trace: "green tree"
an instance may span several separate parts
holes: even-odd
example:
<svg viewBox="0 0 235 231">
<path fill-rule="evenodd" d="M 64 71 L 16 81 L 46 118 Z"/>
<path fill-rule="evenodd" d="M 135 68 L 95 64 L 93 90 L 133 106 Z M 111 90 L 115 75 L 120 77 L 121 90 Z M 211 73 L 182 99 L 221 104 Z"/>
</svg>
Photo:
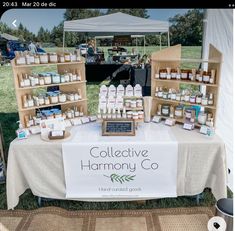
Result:
<svg viewBox="0 0 235 231">
<path fill-rule="evenodd" d="M 104 14 L 99 10 L 97 9 L 66 9 L 65 13 L 64 14 L 64 19 L 67 20 L 74 20 L 87 18 L 100 16 Z M 66 42 L 66 46 L 74 46 L 85 41 L 86 39 L 86 38 L 85 34 L 81 34 L 73 32 L 66 32 L 66 36 L 65 40 Z M 63 28 L 59 27 L 58 29 L 60 29 L 63 35 Z M 57 40 L 57 43 L 61 43 Z M 61 42 L 62 44 L 62 40 L 61 38 Z M 57 32 L 58 34 L 58 31 Z"/>
<path fill-rule="evenodd" d="M 63 36 L 63 23 L 62 21 L 59 25 L 54 27 L 51 32 L 51 42 L 55 43 L 55 45 L 61 47 L 63 44 L 63 40 L 62 42 Z"/>
<path fill-rule="evenodd" d="M 197 46 L 202 44 L 203 26 L 203 10 L 197 9 L 193 9 L 195 10 L 190 10 L 183 15 L 178 14 L 171 18 L 169 20 L 171 24 L 170 29 L 170 33 L 171 45 L 180 44 L 181 44 L 185 46 Z"/>
<path fill-rule="evenodd" d="M 92 17 L 96 17 L 104 14 L 99 10 L 97 9 L 66 9 L 65 13 L 64 14 L 64 19 L 67 20 L 72 20 L 88 18 Z"/>
</svg>

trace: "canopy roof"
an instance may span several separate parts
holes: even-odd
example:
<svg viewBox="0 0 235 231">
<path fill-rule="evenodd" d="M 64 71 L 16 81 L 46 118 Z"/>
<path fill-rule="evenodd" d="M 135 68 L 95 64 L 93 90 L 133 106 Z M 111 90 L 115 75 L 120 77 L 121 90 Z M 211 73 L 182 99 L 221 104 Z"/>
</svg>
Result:
<svg viewBox="0 0 235 231">
<path fill-rule="evenodd" d="M 6 33 L 0 33 L 0 37 L 1 39 L 10 40 L 15 40 L 16 41 L 20 39 L 16 37 Z"/>
<path fill-rule="evenodd" d="M 131 35 L 138 34 L 154 34 L 164 32 L 168 32 L 169 28 L 169 23 L 166 21 L 160 21 L 142 18 L 118 12 L 119 13 L 115 13 L 107 15 L 78 20 L 66 21 L 64 23 L 64 31 L 69 31 L 85 33 L 86 31 L 90 35 L 107 35 L 114 34 L 112 35 L 119 34 Z"/>
</svg>

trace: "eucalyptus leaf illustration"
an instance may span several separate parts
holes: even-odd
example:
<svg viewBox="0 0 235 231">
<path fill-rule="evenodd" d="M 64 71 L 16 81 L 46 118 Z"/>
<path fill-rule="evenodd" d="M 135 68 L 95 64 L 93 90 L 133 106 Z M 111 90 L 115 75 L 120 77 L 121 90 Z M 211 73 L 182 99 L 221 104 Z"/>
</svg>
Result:
<svg viewBox="0 0 235 231">
<path fill-rule="evenodd" d="M 121 184 L 126 182 L 133 181 L 136 175 L 119 175 L 114 173 L 109 176 L 105 175 L 104 175 L 105 177 L 110 178 L 113 183 L 116 182 L 121 183 Z"/>
</svg>

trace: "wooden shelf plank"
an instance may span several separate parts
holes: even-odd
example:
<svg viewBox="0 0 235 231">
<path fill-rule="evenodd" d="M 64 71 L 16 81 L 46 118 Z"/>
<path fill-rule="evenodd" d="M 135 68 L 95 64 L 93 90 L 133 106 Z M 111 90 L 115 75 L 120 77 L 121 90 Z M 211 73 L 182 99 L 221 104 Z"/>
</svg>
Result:
<svg viewBox="0 0 235 231">
<path fill-rule="evenodd" d="M 37 106 L 33 107 L 23 108 L 19 109 L 19 111 L 28 111 L 37 109 L 42 108 L 55 106 L 62 105 L 71 104 L 81 102 L 87 101 L 87 99 L 80 99 L 82 100 L 71 101 L 67 101 L 63 103 L 50 104 L 46 105 Z"/>
<path fill-rule="evenodd" d="M 20 90 L 25 90 L 32 89 L 43 88 L 55 86 L 60 86 L 69 85 L 82 84 L 88 82 L 86 81 L 74 81 L 72 82 L 61 83 L 57 84 L 39 85 L 31 87 L 19 87 L 15 89 Z"/>
<path fill-rule="evenodd" d="M 154 78 L 155 81 L 160 82 L 176 83 L 181 84 L 188 84 L 193 85 L 197 85 L 201 86 L 200 85 L 205 86 L 216 87 L 217 89 L 218 85 L 216 84 L 206 84 L 201 82 L 189 81 L 191 80 L 186 81 L 182 80 L 168 79 L 160 79 Z"/>
<path fill-rule="evenodd" d="M 22 68 L 29 67 L 29 68 L 33 67 L 46 66 L 50 66 L 55 65 L 53 66 L 64 65 L 81 64 L 84 64 L 84 62 L 80 62 L 82 61 L 78 62 L 70 62 L 58 63 L 54 63 L 38 64 L 28 64 L 20 65 L 14 64 L 14 67 L 17 68 Z"/>
<path fill-rule="evenodd" d="M 197 104 L 193 104 L 189 102 L 182 101 L 172 100 L 166 99 L 155 97 L 152 99 L 157 100 L 171 103 L 175 103 L 187 105 L 192 106 L 199 106 L 212 109 L 216 109 L 216 108 L 215 106 L 205 105 Z"/>
</svg>

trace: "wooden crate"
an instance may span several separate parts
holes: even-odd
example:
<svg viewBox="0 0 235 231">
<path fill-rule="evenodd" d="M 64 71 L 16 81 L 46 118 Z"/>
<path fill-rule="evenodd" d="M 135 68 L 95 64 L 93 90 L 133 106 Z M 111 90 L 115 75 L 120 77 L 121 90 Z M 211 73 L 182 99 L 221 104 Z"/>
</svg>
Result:
<svg viewBox="0 0 235 231">
<path fill-rule="evenodd" d="M 152 88 L 151 91 L 151 95 L 153 98 L 153 104 L 151 114 L 154 116 L 157 112 L 157 108 L 158 104 L 169 104 L 175 106 L 181 103 L 185 105 L 198 105 L 204 107 L 207 112 L 212 112 L 214 119 L 214 124 L 216 124 L 217 105 L 218 101 L 219 93 L 220 75 L 222 58 L 222 53 L 216 49 L 213 45 L 210 44 L 209 49 L 209 56 L 207 60 L 201 59 L 181 59 L 181 45 L 174 46 L 152 53 L 151 62 L 151 84 Z M 174 68 L 180 67 L 181 63 L 208 63 L 208 70 L 215 69 L 216 73 L 215 84 L 207 84 L 199 82 L 193 81 L 169 79 L 158 79 L 154 77 L 158 69 L 169 67 Z M 204 86 L 207 93 L 213 93 L 214 97 L 214 105 L 203 106 L 199 104 L 192 104 L 188 102 L 184 102 L 174 100 L 170 100 L 156 97 L 155 94 L 156 87 L 162 87 L 164 86 L 169 88 L 173 88 L 179 90 L 181 84 L 187 84 L 199 86 Z M 183 123 L 183 119 L 175 119 L 179 123 Z"/>
</svg>

